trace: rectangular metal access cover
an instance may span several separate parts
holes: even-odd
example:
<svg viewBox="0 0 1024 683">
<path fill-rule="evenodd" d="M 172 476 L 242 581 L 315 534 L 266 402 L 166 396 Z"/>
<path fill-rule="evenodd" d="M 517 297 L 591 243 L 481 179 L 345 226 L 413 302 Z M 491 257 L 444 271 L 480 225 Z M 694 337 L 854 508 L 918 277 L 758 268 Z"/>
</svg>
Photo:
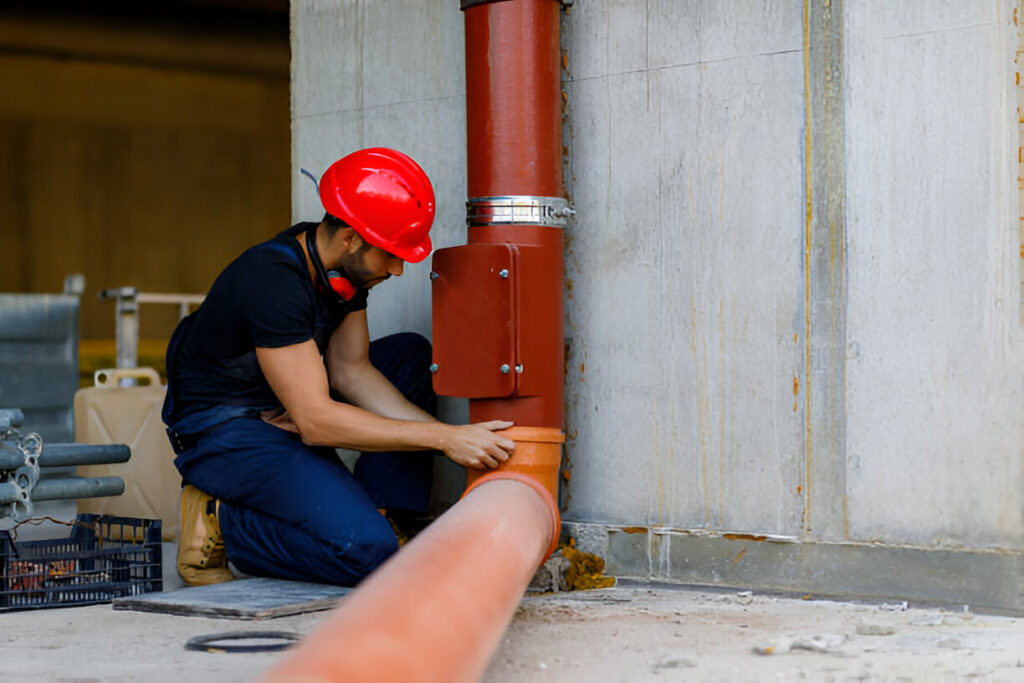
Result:
<svg viewBox="0 0 1024 683">
<path fill-rule="evenodd" d="M 470 244 L 436 251 L 433 260 L 432 288 L 433 356 L 435 365 L 434 386 L 438 394 L 468 398 L 497 398 L 511 395 L 515 388 L 515 272 L 515 246 L 504 244 Z"/>
</svg>

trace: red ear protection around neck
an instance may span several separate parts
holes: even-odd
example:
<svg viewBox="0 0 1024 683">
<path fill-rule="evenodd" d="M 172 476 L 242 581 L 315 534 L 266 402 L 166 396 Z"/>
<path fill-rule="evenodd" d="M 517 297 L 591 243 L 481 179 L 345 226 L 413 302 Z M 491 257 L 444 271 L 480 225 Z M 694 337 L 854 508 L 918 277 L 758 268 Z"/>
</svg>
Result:
<svg viewBox="0 0 1024 683">
<path fill-rule="evenodd" d="M 326 271 L 320 258 L 315 239 L 316 227 L 308 229 L 305 234 L 306 244 L 310 259 L 318 276 L 321 288 L 327 292 L 336 294 L 341 301 L 347 301 L 355 295 L 356 287 L 346 278 L 336 270 Z"/>
<path fill-rule="evenodd" d="M 351 282 L 337 271 L 332 270 L 327 272 L 327 276 L 328 282 L 331 288 L 342 300 L 347 301 L 355 295 L 356 289 Z"/>
</svg>

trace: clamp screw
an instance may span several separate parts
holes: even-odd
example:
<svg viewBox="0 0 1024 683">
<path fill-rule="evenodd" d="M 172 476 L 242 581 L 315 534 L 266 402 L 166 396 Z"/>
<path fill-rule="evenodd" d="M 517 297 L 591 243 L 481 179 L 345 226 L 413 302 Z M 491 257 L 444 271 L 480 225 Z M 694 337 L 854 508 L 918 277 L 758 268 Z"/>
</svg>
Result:
<svg viewBox="0 0 1024 683">
<path fill-rule="evenodd" d="M 517 374 L 521 374 L 523 371 L 523 366 L 522 364 L 518 364 L 515 366 L 515 370 Z"/>
<path fill-rule="evenodd" d="M 429 371 L 432 373 L 436 373 L 439 369 L 439 365 L 436 363 L 434 363 L 429 366 Z"/>
<path fill-rule="evenodd" d="M 435 272 L 436 271 L 431 271 L 430 274 L 430 278 L 431 280 L 435 280 L 439 277 L 439 273 Z"/>
<path fill-rule="evenodd" d="M 503 279 L 507 279 L 509 276 L 509 270 L 507 269 L 503 269 L 497 274 Z"/>
<path fill-rule="evenodd" d="M 504 374 L 508 374 L 510 372 L 511 368 L 508 364 L 502 364 L 500 367 L 500 371 Z"/>
</svg>

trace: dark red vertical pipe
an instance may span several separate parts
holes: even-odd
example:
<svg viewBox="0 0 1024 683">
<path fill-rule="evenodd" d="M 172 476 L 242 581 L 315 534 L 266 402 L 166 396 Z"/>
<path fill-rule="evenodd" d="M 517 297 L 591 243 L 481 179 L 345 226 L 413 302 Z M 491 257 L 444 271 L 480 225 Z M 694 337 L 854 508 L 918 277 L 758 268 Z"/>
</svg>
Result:
<svg viewBox="0 0 1024 683">
<path fill-rule="evenodd" d="M 560 3 L 555 0 L 500 0 L 482 3 L 464 3 L 466 53 L 468 197 L 527 196 L 563 198 L 561 123 L 562 107 L 559 50 Z M 542 225 L 485 225 L 469 227 L 468 243 L 500 243 L 538 247 L 523 277 L 529 284 L 521 285 L 519 313 L 520 342 L 544 349 L 533 356 L 515 396 L 498 399 L 477 399 L 470 401 L 470 421 L 509 419 L 519 425 L 562 429 L 563 417 L 563 309 L 562 305 L 563 241 L 562 228 Z"/>
<path fill-rule="evenodd" d="M 469 6 L 464 10 L 467 102 L 468 194 L 469 198 L 508 195 L 563 196 L 561 154 L 561 95 L 559 57 L 559 3 L 554 0 L 501 0 Z"/>
</svg>

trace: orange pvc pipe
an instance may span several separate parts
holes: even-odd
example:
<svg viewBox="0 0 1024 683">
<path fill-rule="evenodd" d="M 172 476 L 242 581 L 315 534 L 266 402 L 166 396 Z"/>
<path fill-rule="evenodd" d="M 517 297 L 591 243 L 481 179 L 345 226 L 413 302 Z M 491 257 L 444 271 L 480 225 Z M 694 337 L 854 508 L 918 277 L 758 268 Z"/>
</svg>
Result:
<svg viewBox="0 0 1024 683">
<path fill-rule="evenodd" d="M 346 596 L 330 617 L 259 680 L 267 682 L 301 681 L 400 682 L 444 683 L 479 680 L 484 671 L 533 574 L 558 535 L 558 509 L 545 487 L 512 471 L 507 476 L 481 481 L 457 503 Z"/>
</svg>

